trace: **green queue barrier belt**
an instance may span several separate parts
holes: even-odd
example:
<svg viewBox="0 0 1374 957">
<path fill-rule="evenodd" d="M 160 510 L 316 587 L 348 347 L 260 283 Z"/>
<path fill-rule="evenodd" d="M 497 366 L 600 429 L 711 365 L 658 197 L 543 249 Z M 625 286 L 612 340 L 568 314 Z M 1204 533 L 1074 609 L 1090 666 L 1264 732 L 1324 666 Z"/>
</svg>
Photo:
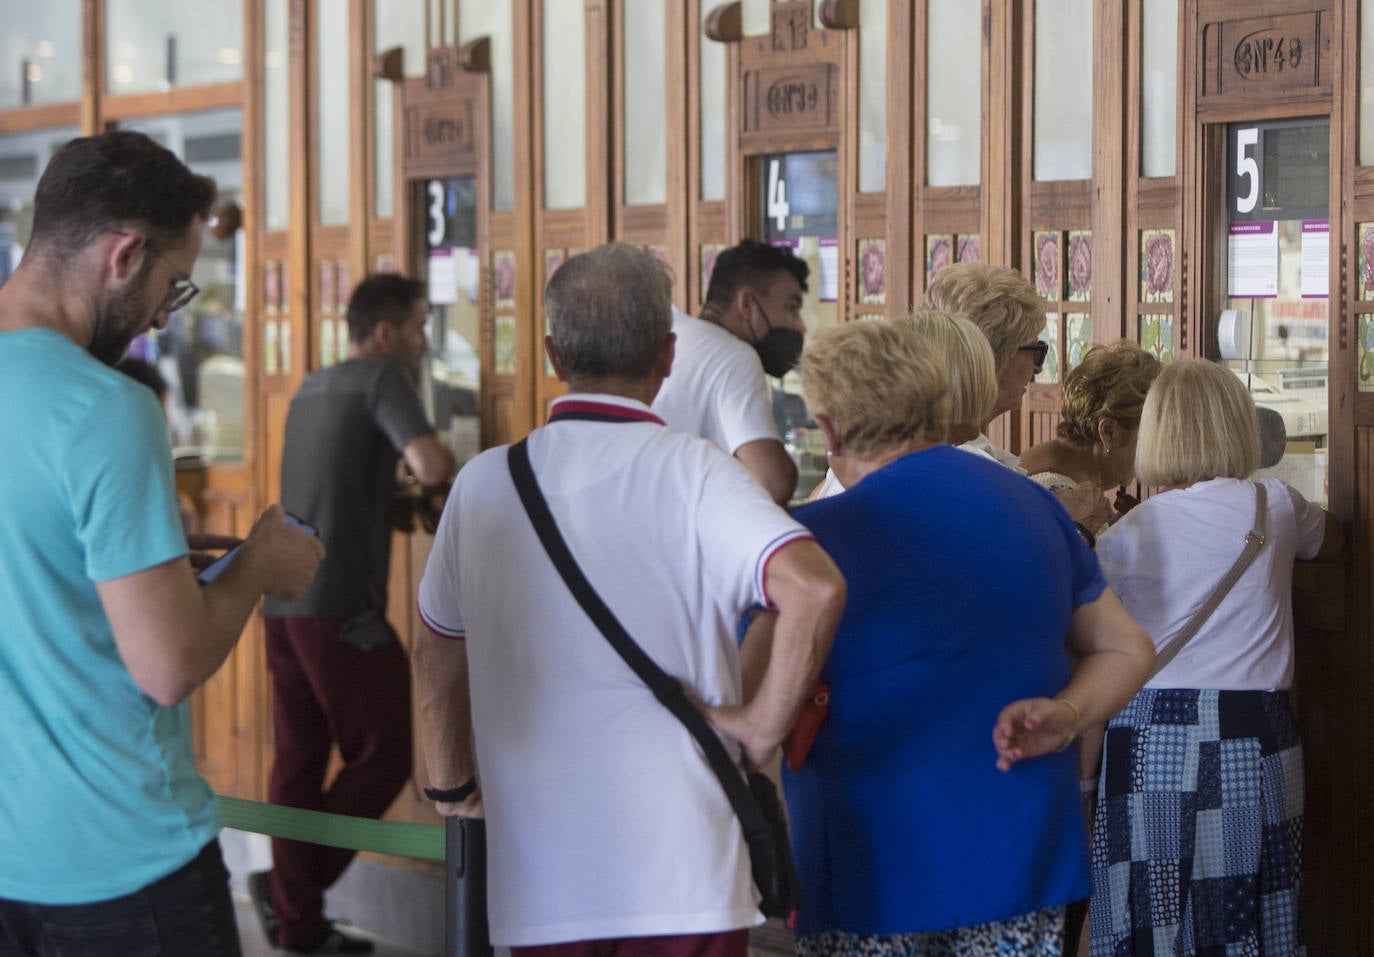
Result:
<svg viewBox="0 0 1374 957">
<path fill-rule="evenodd" d="M 375 820 L 281 806 L 217 795 L 223 825 L 234 829 L 317 844 L 401 856 L 441 861 L 445 859 L 446 843 L 444 826 Z"/>
</svg>

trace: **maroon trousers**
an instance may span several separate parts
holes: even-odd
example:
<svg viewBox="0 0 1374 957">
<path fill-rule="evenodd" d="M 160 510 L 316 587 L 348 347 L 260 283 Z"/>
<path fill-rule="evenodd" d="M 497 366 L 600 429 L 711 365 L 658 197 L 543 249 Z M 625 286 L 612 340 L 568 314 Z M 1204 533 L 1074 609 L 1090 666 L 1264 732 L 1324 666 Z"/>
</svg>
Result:
<svg viewBox="0 0 1374 957">
<path fill-rule="evenodd" d="M 578 941 L 559 944 L 511 947 L 512 957 L 746 957 L 748 950 L 748 929 L 706 934 L 689 934 Z"/>
<path fill-rule="evenodd" d="M 266 617 L 266 657 L 272 681 L 275 758 L 269 782 L 269 801 L 273 804 L 368 818 L 381 817 L 411 775 L 412 739 L 409 664 L 403 649 L 396 638 L 368 651 L 339 640 L 339 619 Z M 273 838 L 272 895 L 281 944 L 308 944 L 324 936 L 330 928 L 323 914 L 323 892 L 336 881 L 353 858 L 355 851 Z M 332 746 L 337 746 L 344 765 L 326 789 L 325 780 Z"/>
</svg>

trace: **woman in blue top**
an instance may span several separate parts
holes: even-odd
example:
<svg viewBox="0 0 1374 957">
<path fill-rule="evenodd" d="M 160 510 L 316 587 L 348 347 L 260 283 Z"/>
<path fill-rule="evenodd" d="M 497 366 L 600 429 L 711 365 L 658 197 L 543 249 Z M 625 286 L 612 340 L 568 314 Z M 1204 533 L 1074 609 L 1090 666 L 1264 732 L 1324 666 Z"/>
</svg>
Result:
<svg viewBox="0 0 1374 957">
<path fill-rule="evenodd" d="M 823 332 L 807 347 L 802 374 L 808 408 L 824 433 L 831 464 L 847 491 L 795 511 L 837 563 L 848 581 L 849 601 L 821 677 L 831 686 L 830 708 L 801 772 L 783 775 L 802 890 L 797 946 L 803 957 L 846 954 L 1059 954 L 1065 903 L 1089 895 L 1086 839 L 1071 743 L 1078 728 L 1115 713 L 1143 682 L 1152 661 L 1151 642 L 1111 594 L 1067 514 L 1046 491 L 1006 468 L 944 445 L 950 406 L 945 369 L 935 350 L 910 332 L 881 323 L 856 323 Z M 768 616 L 761 616 L 741 651 L 746 668 L 767 654 Z M 1071 668 L 1064 635 L 1078 662 Z"/>
</svg>

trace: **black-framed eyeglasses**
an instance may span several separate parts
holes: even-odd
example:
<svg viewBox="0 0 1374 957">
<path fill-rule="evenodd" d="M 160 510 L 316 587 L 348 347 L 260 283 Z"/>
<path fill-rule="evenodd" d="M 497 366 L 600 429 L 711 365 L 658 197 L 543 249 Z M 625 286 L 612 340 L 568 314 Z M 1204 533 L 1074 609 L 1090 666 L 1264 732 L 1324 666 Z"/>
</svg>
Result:
<svg viewBox="0 0 1374 957">
<path fill-rule="evenodd" d="M 189 274 L 180 271 L 172 261 L 150 240 L 145 240 L 146 247 L 156 255 L 170 265 L 179 274 L 170 283 L 163 305 L 167 312 L 171 313 L 183 308 L 198 295 L 200 289 L 192 280 Z"/>
<path fill-rule="evenodd" d="M 1048 354 L 1049 348 L 1049 344 L 1041 339 L 1036 342 L 1018 347 L 1018 351 L 1028 351 L 1033 353 L 1034 363 L 1034 373 L 1039 374 L 1042 370 Z"/>
<path fill-rule="evenodd" d="M 200 288 L 192 280 L 189 274 L 182 272 L 150 239 L 144 238 L 146 248 L 169 264 L 176 273 L 176 278 L 170 281 L 163 305 L 167 312 L 174 312 L 184 307 L 198 295 Z M 126 231 L 113 230 L 117 235 L 132 235 Z"/>
</svg>

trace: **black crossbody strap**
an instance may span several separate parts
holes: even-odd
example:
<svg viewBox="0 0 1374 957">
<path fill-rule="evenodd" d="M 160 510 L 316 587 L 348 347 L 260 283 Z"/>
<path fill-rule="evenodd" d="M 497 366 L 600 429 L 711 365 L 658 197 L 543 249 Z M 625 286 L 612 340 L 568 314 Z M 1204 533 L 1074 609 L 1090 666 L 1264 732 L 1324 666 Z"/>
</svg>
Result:
<svg viewBox="0 0 1374 957">
<path fill-rule="evenodd" d="M 521 501 L 542 544 L 572 594 L 614 649 L 660 701 L 686 728 L 701 748 L 741 823 L 746 837 L 769 831 L 769 825 L 749 790 L 743 777 L 715 732 L 688 698 L 680 681 L 664 672 L 627 632 L 584 575 L 567 545 L 549 509 L 530 464 L 526 439 L 510 447 L 508 454 L 509 468 Z"/>
</svg>

